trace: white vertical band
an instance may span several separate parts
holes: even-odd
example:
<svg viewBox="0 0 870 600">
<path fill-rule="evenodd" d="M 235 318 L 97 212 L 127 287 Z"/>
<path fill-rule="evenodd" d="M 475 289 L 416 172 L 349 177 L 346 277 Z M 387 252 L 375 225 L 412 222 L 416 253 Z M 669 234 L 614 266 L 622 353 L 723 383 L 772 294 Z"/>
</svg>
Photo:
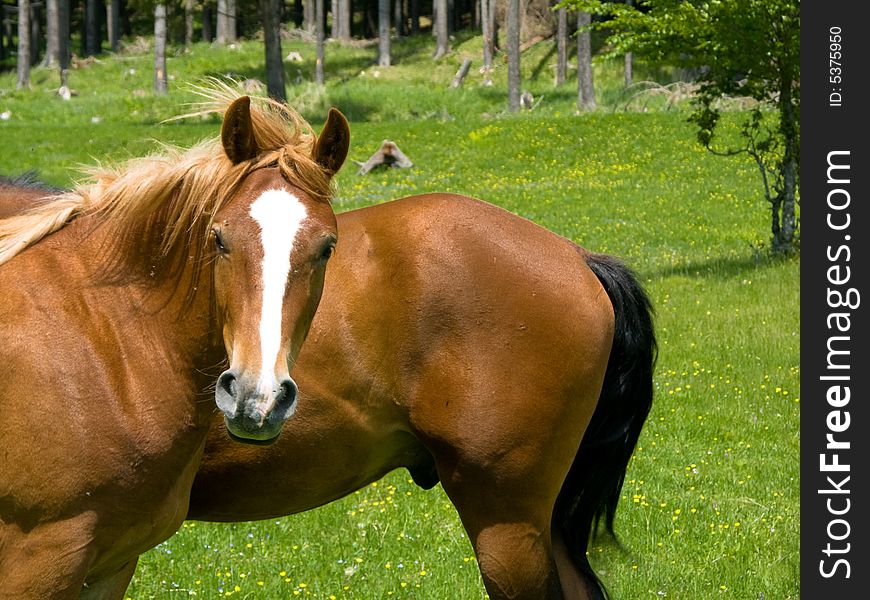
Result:
<svg viewBox="0 0 870 600">
<path fill-rule="evenodd" d="M 286 190 L 270 189 L 261 194 L 250 206 L 250 215 L 260 225 L 263 256 L 261 267 L 263 291 L 259 329 L 261 352 L 261 368 L 258 388 L 261 395 L 270 398 L 274 396 L 276 383 L 274 368 L 281 345 L 283 299 L 291 266 L 290 261 L 295 239 L 308 213 L 301 201 Z"/>
</svg>

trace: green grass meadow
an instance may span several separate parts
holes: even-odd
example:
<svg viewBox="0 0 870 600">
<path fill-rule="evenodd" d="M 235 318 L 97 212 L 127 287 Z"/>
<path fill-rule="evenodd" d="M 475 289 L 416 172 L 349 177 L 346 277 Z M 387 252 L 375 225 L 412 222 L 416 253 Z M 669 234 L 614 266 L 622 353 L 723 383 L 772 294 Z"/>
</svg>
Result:
<svg viewBox="0 0 870 600">
<path fill-rule="evenodd" d="M 574 83 L 555 89 L 552 42 L 540 43 L 524 55 L 524 82 L 540 103 L 534 111 L 508 116 L 503 85 L 507 66 L 497 59 L 494 87 L 481 86 L 478 37 L 456 38 L 452 54 L 436 64 L 429 59 L 434 41 L 426 36 L 394 42 L 395 67 L 374 68 L 376 47 L 327 45 L 327 87 L 313 86 L 313 46 L 285 41 L 284 53 L 297 49 L 305 61 L 287 64 L 289 101 L 319 128 L 329 106 L 336 105 L 350 117 L 352 136 L 350 158 L 363 161 L 386 139 L 395 140 L 416 166 L 358 176 L 352 162 L 338 175 L 335 208 L 340 212 L 426 191 L 460 192 L 498 204 L 590 249 L 620 256 L 636 270 L 655 304 L 660 349 L 653 409 L 629 468 L 615 525 L 621 544 L 592 543 L 589 559 L 614 598 L 786 600 L 799 598 L 799 456 L 800 386 L 799 258 L 773 259 L 768 253 L 769 213 L 754 164 L 746 158 L 718 158 L 697 146 L 685 106 L 665 110 L 665 99 L 650 97 L 647 111 L 627 111 L 618 64 L 602 61 L 594 66 L 600 110 L 576 115 Z M 186 523 L 175 536 L 143 556 L 127 596 L 131 598 L 381 598 L 472 599 L 485 597 L 470 544 L 441 486 L 426 492 L 414 486 L 406 472 L 398 470 L 375 484 L 321 509 L 272 521 L 232 524 Z M 0 166 L 0 175 L 36 169 L 42 178 L 56 185 L 70 185 L 77 165 L 136 156 L 157 149 L 156 141 L 187 145 L 218 132 L 217 119 L 162 123 L 195 97 L 184 87 L 210 74 L 263 79 L 261 45 L 242 41 L 235 50 L 200 44 L 169 58 L 170 96 L 157 99 L 150 94 L 152 57 L 144 43 L 72 71 L 69 84 L 79 94 L 66 103 L 55 95 L 57 73 L 35 69 L 32 91 L 15 91 L 15 73 L 0 73 Z M 465 55 L 477 61 L 462 88 L 454 91 L 447 86 Z M 668 72 L 636 65 L 635 76 L 668 82 Z"/>
</svg>

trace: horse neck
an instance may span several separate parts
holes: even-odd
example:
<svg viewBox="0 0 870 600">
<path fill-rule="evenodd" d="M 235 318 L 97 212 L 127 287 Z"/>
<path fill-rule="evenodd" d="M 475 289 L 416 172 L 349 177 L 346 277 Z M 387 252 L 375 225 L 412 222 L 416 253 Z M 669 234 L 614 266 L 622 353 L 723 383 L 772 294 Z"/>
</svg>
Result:
<svg viewBox="0 0 870 600">
<path fill-rule="evenodd" d="M 197 264 L 196 252 L 188 252 L 188 248 L 179 248 L 177 265 L 170 269 L 161 269 L 153 257 L 158 253 L 156 248 L 140 245 L 141 239 L 135 231 L 127 232 L 128 241 L 118 245 L 111 238 L 116 232 L 98 227 L 87 217 L 71 224 L 69 233 L 83 242 L 77 248 L 86 258 L 106 256 L 107 247 L 112 249 L 112 256 L 96 262 L 86 277 L 106 296 L 105 301 L 116 304 L 117 318 L 122 319 L 126 310 L 145 327 L 157 331 L 169 350 L 191 367 L 191 372 L 201 374 L 225 360 L 225 350 L 221 339 L 214 299 L 213 279 L 210 262 L 206 260 L 201 266 Z"/>
</svg>

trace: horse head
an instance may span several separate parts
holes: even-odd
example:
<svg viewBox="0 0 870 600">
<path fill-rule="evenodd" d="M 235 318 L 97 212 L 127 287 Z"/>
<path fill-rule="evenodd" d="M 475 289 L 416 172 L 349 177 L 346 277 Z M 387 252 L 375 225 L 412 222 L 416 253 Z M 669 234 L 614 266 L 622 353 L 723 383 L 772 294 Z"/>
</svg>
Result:
<svg viewBox="0 0 870 600">
<path fill-rule="evenodd" d="M 242 97 L 232 103 L 225 114 L 221 135 L 225 155 L 236 165 L 248 161 L 261 167 L 252 169 L 214 215 L 211 233 L 214 255 L 214 288 L 217 310 L 230 367 L 219 376 L 214 395 L 230 436 L 241 442 L 267 444 L 277 439 L 283 424 L 295 412 L 298 389 L 290 374 L 317 309 L 322 292 L 327 262 L 333 253 L 337 238 L 336 219 L 327 195 L 317 194 L 290 175 L 303 173 L 305 169 L 280 157 L 273 161 L 260 146 L 251 113 L 250 98 Z M 318 169 L 327 183 L 346 159 L 349 142 L 348 123 L 341 113 L 332 109 L 307 158 L 308 168 Z"/>
</svg>

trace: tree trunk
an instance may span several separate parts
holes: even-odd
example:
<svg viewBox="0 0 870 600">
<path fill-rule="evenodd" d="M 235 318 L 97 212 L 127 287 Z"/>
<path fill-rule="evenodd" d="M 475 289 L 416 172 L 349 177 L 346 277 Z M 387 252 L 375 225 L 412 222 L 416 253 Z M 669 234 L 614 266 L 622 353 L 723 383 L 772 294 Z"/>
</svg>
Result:
<svg viewBox="0 0 870 600">
<path fill-rule="evenodd" d="M 339 14 L 338 17 L 341 22 L 341 40 L 349 40 L 353 37 L 353 33 L 350 28 L 353 15 L 353 0 L 339 0 L 338 9 Z"/>
<path fill-rule="evenodd" d="M 203 3 L 202 14 L 202 40 L 205 42 L 211 42 L 214 40 L 213 23 L 213 4 L 210 0 Z"/>
<path fill-rule="evenodd" d="M 627 52 L 624 56 L 624 85 L 626 89 L 631 86 L 633 79 L 633 52 Z M 634 0 L 626 0 L 626 4 L 631 7 L 634 3 Z"/>
<path fill-rule="evenodd" d="M 781 209 L 783 200 L 782 195 L 778 194 L 771 198 L 771 202 L 772 212 L 771 217 L 772 247 L 773 253 L 784 253 L 782 240 L 781 221 Z"/>
<path fill-rule="evenodd" d="M 379 41 L 378 48 L 378 66 L 390 66 L 391 62 L 390 18 L 390 0 L 378 0 L 378 37 Z"/>
<path fill-rule="evenodd" d="M 43 62 L 46 67 L 55 67 L 59 61 L 59 13 L 58 4 L 59 0 L 46 0 L 46 54 Z"/>
<path fill-rule="evenodd" d="M 499 39 L 500 31 L 500 26 L 498 20 L 496 19 L 497 5 L 498 7 L 497 0 L 490 0 L 490 12 L 492 39 L 494 54 L 500 47 Z"/>
<path fill-rule="evenodd" d="M 790 77 L 786 77 L 780 83 L 779 105 L 780 109 L 780 132 L 784 141 L 784 150 L 780 165 L 780 169 L 782 181 L 782 189 L 777 195 L 781 198 L 782 224 L 778 231 L 774 230 L 773 248 L 775 252 L 788 253 L 795 251 L 795 237 L 797 226 L 795 209 L 797 190 L 799 182 L 799 140 L 798 125 L 792 88 L 792 82 Z M 778 218 L 775 211 L 774 222 Z"/>
<path fill-rule="evenodd" d="M 17 89 L 30 89 L 30 72 L 31 68 L 30 59 L 30 0 L 19 0 L 18 5 L 18 42 L 17 65 Z"/>
<path fill-rule="evenodd" d="M 338 11 L 338 0 L 330 0 L 329 11 L 328 9 L 327 13 L 332 15 L 331 25 L 329 39 L 338 39 L 338 30 L 339 26 L 337 17 Z"/>
<path fill-rule="evenodd" d="M 71 21 L 71 26 L 75 19 L 78 16 L 79 52 L 79 56 L 83 57 L 87 56 L 87 30 L 86 7 L 84 3 L 82 3 L 80 12 L 77 16 L 77 7 L 71 1 L 71 17 L 73 21 Z"/>
<path fill-rule="evenodd" d="M 483 40 L 483 66 L 488 78 L 492 66 L 493 52 L 492 27 L 490 20 L 490 8 L 491 10 L 490 0 L 479 0 L 481 16 L 481 24 Z"/>
<path fill-rule="evenodd" d="M 110 0 L 106 5 L 107 13 L 107 18 L 108 40 L 111 51 L 116 53 L 120 48 L 120 39 L 121 35 L 120 28 L 120 18 L 121 4 L 120 0 Z M 190 3 L 192 0 L 188 0 Z"/>
<path fill-rule="evenodd" d="M 193 42 L 194 28 L 194 12 L 195 0 L 185 0 L 184 10 L 185 28 L 184 46 L 188 49 L 192 46 Z"/>
<path fill-rule="evenodd" d="M 520 0 L 509 0 L 507 19 L 507 42 L 508 64 L 508 103 L 510 112 L 517 112 L 520 108 L 520 88 L 521 84 L 520 71 Z"/>
<path fill-rule="evenodd" d="M 303 23 L 304 29 L 310 33 L 315 32 L 317 27 L 317 3 L 321 0 L 306 0 L 303 5 Z"/>
<path fill-rule="evenodd" d="M 435 21 L 434 26 L 436 38 L 436 49 L 432 59 L 438 60 L 449 52 L 448 25 L 448 15 L 447 0 L 434 0 L 433 10 L 435 10 Z"/>
<path fill-rule="evenodd" d="M 166 63 L 167 23 L 167 8 L 165 4 L 157 3 L 154 9 L 154 31 L 155 39 L 154 62 L 154 93 L 160 95 L 166 95 L 168 92 L 168 81 Z"/>
<path fill-rule="evenodd" d="M 234 43 L 238 40 L 237 31 L 237 0 L 226 0 L 228 12 L 227 19 L 227 39 L 228 43 Z"/>
<path fill-rule="evenodd" d="M 594 94 L 593 77 L 591 59 L 591 36 L 589 26 L 592 22 L 590 13 L 578 11 L 577 52 L 578 86 L 577 108 L 582 111 L 595 109 L 596 105 Z"/>
<path fill-rule="evenodd" d="M 234 43 L 237 39 L 236 30 L 237 26 L 236 21 L 236 0 L 217 0 L 217 26 L 216 41 L 221 44 L 225 44 Z"/>
<path fill-rule="evenodd" d="M 393 20 L 394 24 L 395 34 L 398 38 L 406 35 L 404 2 L 402 0 L 394 0 L 394 16 Z"/>
<path fill-rule="evenodd" d="M 303 23 L 303 19 L 304 11 L 302 0 L 293 0 L 293 8 L 291 11 L 291 18 L 296 28 L 301 28 Z"/>
<path fill-rule="evenodd" d="M 85 7 L 85 32 L 86 36 L 85 43 L 85 54 L 88 56 L 95 56 L 100 53 L 100 28 L 99 7 L 98 0 L 86 0 Z"/>
<path fill-rule="evenodd" d="M 273 99 L 283 102 L 287 101 L 281 42 L 281 27 L 280 12 L 282 0 L 260 0 L 260 14 L 263 25 L 264 35 L 265 59 L 267 79 L 267 94 Z"/>
<path fill-rule="evenodd" d="M 410 4 L 411 33 L 411 35 L 418 35 L 420 31 L 420 0 L 409 0 Z"/>
<path fill-rule="evenodd" d="M 30 54 L 30 64 L 35 65 L 39 64 L 40 50 L 42 46 L 42 39 L 41 17 L 40 10 L 42 3 L 38 1 L 32 2 L 30 6 L 30 44 L 29 48 Z"/>
<path fill-rule="evenodd" d="M 351 23 L 353 15 L 353 0 L 339 0 L 338 5 L 338 17 L 341 22 L 341 39 L 347 41 L 353 37 L 353 31 L 351 31 Z"/>
<path fill-rule="evenodd" d="M 556 85 L 560 86 L 564 84 L 567 78 L 568 41 L 567 24 L 567 9 L 561 7 L 557 12 L 557 58 Z"/>
<path fill-rule="evenodd" d="M 342 22 L 340 17 L 342 9 L 341 5 L 344 0 L 331 0 L 331 11 L 332 17 L 330 38 L 338 40 L 342 38 Z"/>
<path fill-rule="evenodd" d="M 58 50 L 57 55 L 61 71 L 68 69 L 69 67 L 71 55 L 70 28 L 70 0 L 58 0 L 58 37 L 57 35 Z"/>
<path fill-rule="evenodd" d="M 120 12 L 120 31 L 119 33 L 120 37 L 128 36 L 132 36 L 131 13 L 134 11 L 128 7 L 128 0 L 122 0 Z"/>
<path fill-rule="evenodd" d="M 324 45 L 325 41 L 324 8 L 324 4 L 325 0 L 315 0 L 315 15 L 316 47 L 315 81 L 317 85 L 321 86 L 325 83 L 324 66 Z"/>
</svg>

